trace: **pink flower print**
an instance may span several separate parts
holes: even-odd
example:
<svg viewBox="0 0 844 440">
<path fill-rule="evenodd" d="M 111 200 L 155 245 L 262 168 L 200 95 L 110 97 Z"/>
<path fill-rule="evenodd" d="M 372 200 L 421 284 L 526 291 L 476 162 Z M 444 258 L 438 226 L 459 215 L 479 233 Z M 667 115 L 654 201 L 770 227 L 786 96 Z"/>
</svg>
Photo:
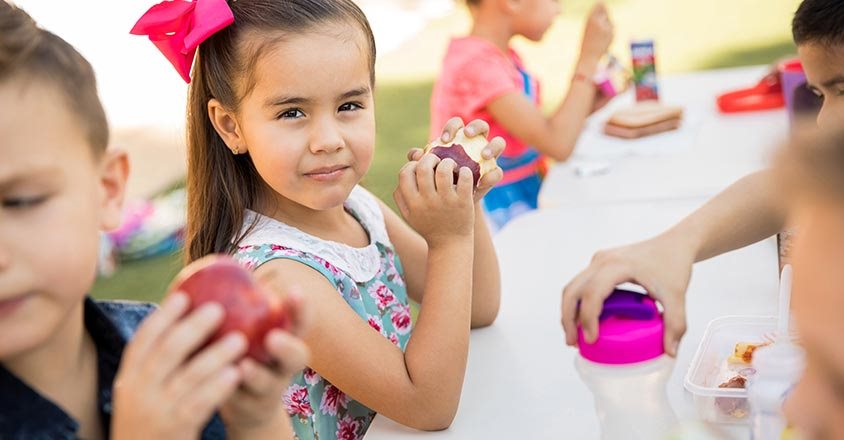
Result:
<svg viewBox="0 0 844 440">
<path fill-rule="evenodd" d="M 306 387 L 296 384 L 292 384 L 288 389 L 283 397 L 285 408 L 290 415 L 298 415 L 302 417 L 308 417 L 314 414 L 310 404 Z"/>
<path fill-rule="evenodd" d="M 360 422 L 348 416 L 344 416 L 342 419 L 338 420 L 336 436 L 337 440 L 359 440 L 358 432 L 361 426 Z"/>
<path fill-rule="evenodd" d="M 403 304 L 399 304 L 392 309 L 391 318 L 393 325 L 399 334 L 404 335 L 410 332 L 411 326 L 411 315 L 409 306 Z"/>
<path fill-rule="evenodd" d="M 321 262 L 324 267 L 329 270 L 331 274 L 335 277 L 339 276 L 341 273 L 339 269 L 335 266 L 330 263 L 326 260 L 322 259 L 320 259 Z"/>
<path fill-rule="evenodd" d="M 369 325 L 378 332 L 383 334 L 383 327 L 379 317 L 374 316 L 372 315 L 368 315 L 368 319 L 367 320 Z"/>
<path fill-rule="evenodd" d="M 387 286 L 380 282 L 378 282 L 368 287 L 368 291 L 371 297 L 376 300 L 378 308 L 383 311 L 396 302 L 396 298 Z"/>
<path fill-rule="evenodd" d="M 394 332 L 392 332 L 389 336 L 389 340 L 395 345 L 398 347 L 399 345 L 400 347 L 400 342 L 396 333 Z"/>
<path fill-rule="evenodd" d="M 339 407 L 347 407 L 349 399 L 345 394 L 333 385 L 327 384 L 319 406 L 322 413 L 327 415 L 336 416 Z"/>
<path fill-rule="evenodd" d="M 320 375 L 310 368 L 306 368 L 303 372 L 303 378 L 307 384 L 312 386 L 318 383 L 321 379 Z"/>
</svg>

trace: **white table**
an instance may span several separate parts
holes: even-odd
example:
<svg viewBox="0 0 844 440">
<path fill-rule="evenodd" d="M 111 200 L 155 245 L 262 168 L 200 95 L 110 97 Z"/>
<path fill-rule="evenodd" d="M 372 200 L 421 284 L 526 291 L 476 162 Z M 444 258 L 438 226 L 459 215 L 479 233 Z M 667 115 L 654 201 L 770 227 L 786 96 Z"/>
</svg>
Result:
<svg viewBox="0 0 844 440">
<path fill-rule="evenodd" d="M 377 416 L 366 438 L 396 440 L 414 438 L 447 439 L 591 439 L 599 437 L 600 431 L 591 393 L 576 373 L 573 362 L 577 350 L 565 346 L 560 320 L 561 289 L 577 272 L 586 266 L 595 250 L 644 238 L 660 232 L 702 204 L 703 198 L 684 200 L 644 202 L 535 211 L 512 222 L 495 238 L 502 269 L 502 301 L 500 315 L 493 326 L 472 332 L 468 367 L 459 410 L 451 428 L 441 432 L 425 433 L 401 426 L 383 416 Z M 699 264 L 695 267 L 688 295 L 688 332 L 683 340 L 675 369 L 667 387 L 669 402 L 680 420 L 696 419 L 692 398 L 683 388 L 683 378 L 708 322 L 715 317 L 730 314 L 775 315 L 777 298 L 777 254 L 773 239 Z M 748 438 L 750 431 L 740 428 L 731 430 L 738 437 Z"/>
<path fill-rule="evenodd" d="M 626 93 L 590 118 L 571 159 L 551 167 L 539 195 L 540 208 L 633 201 L 711 197 L 739 178 L 767 165 L 772 151 L 784 140 L 788 132 L 788 120 L 784 109 L 724 115 L 717 112 L 716 96 L 726 91 L 755 85 L 767 70 L 766 65 L 696 72 L 662 77 L 659 84 L 662 102 L 681 106 L 685 109 L 684 123 L 679 130 L 636 140 L 623 140 L 602 134 L 603 124 L 616 109 L 630 106 L 633 101 L 632 91 Z M 582 164 L 605 164 L 610 166 L 606 174 L 580 177 L 577 172 Z"/>
</svg>

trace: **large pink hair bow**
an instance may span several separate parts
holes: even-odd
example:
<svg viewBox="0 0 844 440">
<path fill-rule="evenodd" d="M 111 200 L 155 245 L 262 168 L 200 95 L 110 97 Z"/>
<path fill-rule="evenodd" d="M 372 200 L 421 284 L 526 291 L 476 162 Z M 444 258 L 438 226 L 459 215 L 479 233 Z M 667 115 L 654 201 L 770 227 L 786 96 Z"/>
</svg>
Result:
<svg viewBox="0 0 844 440">
<path fill-rule="evenodd" d="M 225 0 L 166 0 L 151 7 L 138 21 L 129 33 L 137 35 L 146 35 L 170 62 L 185 81 L 190 84 L 190 72 L 196 49 L 199 45 L 213 34 L 231 24 L 234 20 L 232 12 Z"/>
</svg>

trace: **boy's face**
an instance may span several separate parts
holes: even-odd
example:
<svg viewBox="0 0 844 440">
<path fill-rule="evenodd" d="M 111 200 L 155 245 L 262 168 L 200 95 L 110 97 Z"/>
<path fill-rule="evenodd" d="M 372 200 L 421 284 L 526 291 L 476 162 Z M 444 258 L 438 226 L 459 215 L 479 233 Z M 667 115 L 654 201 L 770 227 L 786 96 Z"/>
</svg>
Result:
<svg viewBox="0 0 844 440">
<path fill-rule="evenodd" d="M 805 373 L 786 403 L 786 411 L 789 419 L 812 439 L 844 439 L 844 341 L 844 320 L 841 315 L 844 310 L 844 271 L 840 270 L 844 258 L 844 205 L 827 197 L 813 196 L 796 207 L 796 224 L 800 224 L 793 252 L 794 272 L 793 291 L 794 312 L 802 342 L 807 352 L 807 364 Z"/>
<path fill-rule="evenodd" d="M 18 77 L 0 81 L 0 100 L 6 109 L 0 118 L 0 246 L 0 336 L 0 361 L 7 361 L 43 346 L 67 324 L 71 311 L 77 310 L 95 278 L 100 229 L 117 226 L 127 167 L 125 155 L 109 152 L 95 159 L 82 124 L 67 110 L 66 100 L 53 86 L 38 79 L 23 80 Z"/>
<path fill-rule="evenodd" d="M 844 45 L 828 46 L 816 43 L 809 43 L 798 46 L 798 51 L 807 79 L 809 88 L 822 99 L 823 105 L 817 117 L 817 123 L 821 128 L 839 126 L 844 122 Z"/>
</svg>

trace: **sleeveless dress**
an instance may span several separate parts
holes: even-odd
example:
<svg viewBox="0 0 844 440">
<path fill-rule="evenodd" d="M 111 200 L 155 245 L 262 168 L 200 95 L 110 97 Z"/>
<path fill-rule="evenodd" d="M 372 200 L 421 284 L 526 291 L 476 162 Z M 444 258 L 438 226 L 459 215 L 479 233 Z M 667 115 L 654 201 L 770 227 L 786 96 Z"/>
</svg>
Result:
<svg viewBox="0 0 844 440">
<path fill-rule="evenodd" d="M 248 210 L 243 225 L 244 231 L 257 220 L 256 226 L 239 244 L 234 257 L 251 270 L 273 259 L 289 259 L 305 264 L 323 275 L 356 314 L 376 331 L 404 351 L 411 333 L 411 314 L 401 264 L 387 233 L 382 211 L 374 195 L 357 185 L 344 204 L 346 211 L 356 218 L 369 235 L 370 244 L 362 249 L 336 242 L 323 240 L 276 220 Z M 290 417 L 297 438 L 301 440 L 358 439 L 363 437 L 375 415 L 374 411 L 349 397 L 309 367 L 294 377 L 284 396 L 285 407 Z"/>
</svg>

